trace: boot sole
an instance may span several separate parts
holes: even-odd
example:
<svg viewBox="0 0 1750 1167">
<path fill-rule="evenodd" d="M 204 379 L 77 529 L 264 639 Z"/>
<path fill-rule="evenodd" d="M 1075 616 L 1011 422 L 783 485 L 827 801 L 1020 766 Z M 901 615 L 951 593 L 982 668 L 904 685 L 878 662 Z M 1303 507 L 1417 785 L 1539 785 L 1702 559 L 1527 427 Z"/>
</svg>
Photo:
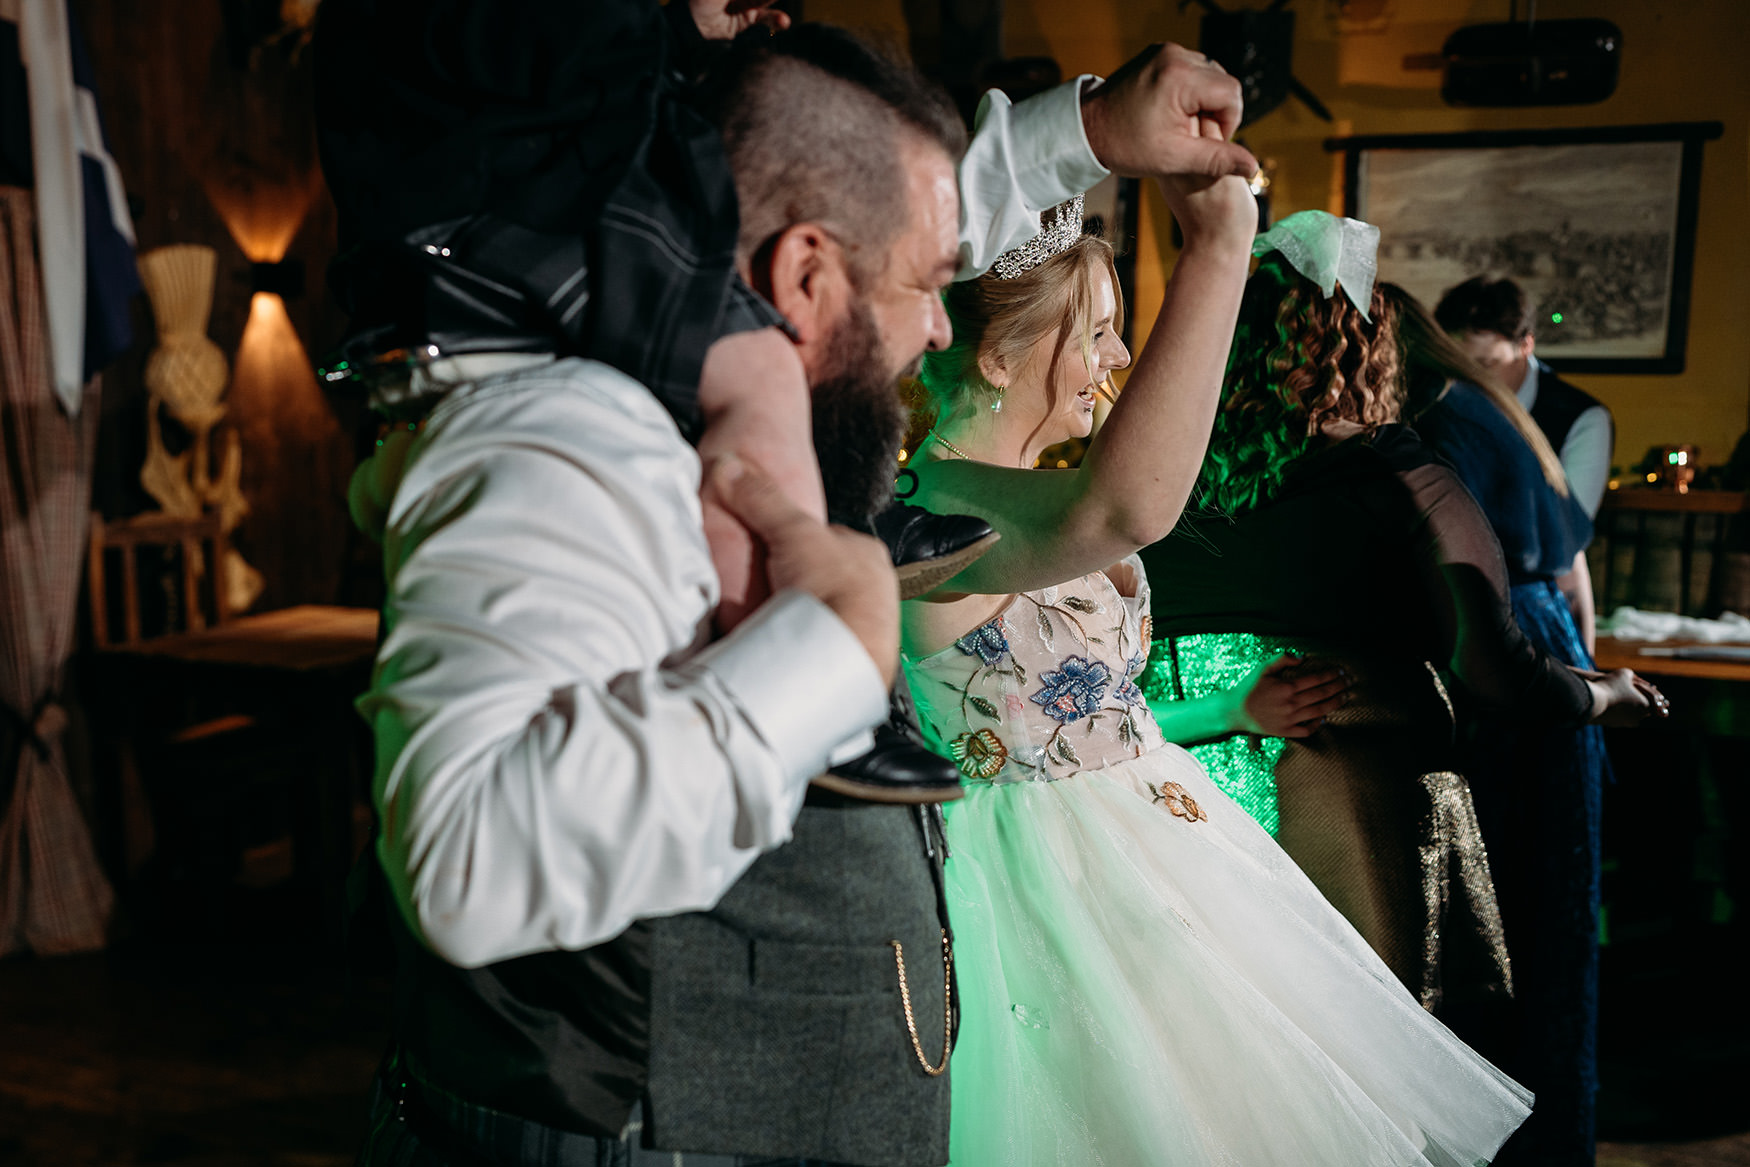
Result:
<svg viewBox="0 0 1750 1167">
<path fill-rule="evenodd" d="M 866 784 L 830 772 L 811 779 L 811 785 L 857 801 L 903 805 L 936 804 L 959 800 L 964 796 L 964 789 L 957 783 L 952 786 L 878 786 Z"/>
<path fill-rule="evenodd" d="M 920 598 L 950 579 L 987 552 L 1000 539 L 1000 534 L 994 531 L 980 539 L 952 553 L 936 558 L 911 562 L 897 568 L 901 601 Z"/>
</svg>

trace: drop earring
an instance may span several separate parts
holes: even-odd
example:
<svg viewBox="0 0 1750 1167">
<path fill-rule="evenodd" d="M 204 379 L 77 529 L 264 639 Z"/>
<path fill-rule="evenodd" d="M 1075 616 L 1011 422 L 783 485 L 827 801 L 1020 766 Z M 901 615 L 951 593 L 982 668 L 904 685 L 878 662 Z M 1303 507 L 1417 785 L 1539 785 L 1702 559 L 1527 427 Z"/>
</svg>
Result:
<svg viewBox="0 0 1750 1167">
<path fill-rule="evenodd" d="M 1006 385 L 995 386 L 995 397 L 990 406 L 992 413 L 1001 413 L 1003 409 L 1004 397 L 1006 393 Z"/>
</svg>

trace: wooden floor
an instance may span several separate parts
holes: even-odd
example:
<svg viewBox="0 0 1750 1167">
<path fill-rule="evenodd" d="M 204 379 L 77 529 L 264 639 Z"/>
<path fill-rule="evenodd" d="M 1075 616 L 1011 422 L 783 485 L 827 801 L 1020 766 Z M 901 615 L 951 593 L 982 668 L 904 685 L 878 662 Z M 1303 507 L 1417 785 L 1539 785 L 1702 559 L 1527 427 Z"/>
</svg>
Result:
<svg viewBox="0 0 1750 1167">
<path fill-rule="evenodd" d="M 327 955 L 312 955 L 315 947 L 259 938 L 204 948 L 125 944 L 107 954 L 49 960 L 16 959 L 0 962 L 0 1167 L 118 1167 L 138 1164 L 177 1167 L 345 1167 L 362 1138 L 367 1087 L 385 1041 L 386 984 L 380 976 L 349 980 Z M 1600 1148 L 1599 1167 L 1750 1167 L 1750 1134 L 1662 1143 L 1608 1144 Z"/>
<path fill-rule="evenodd" d="M 1750 1164 L 1750 1135 L 1739 1135 L 1719 1139 L 1679 1144 L 1605 1144 L 1600 1146 L 1597 1167 L 1743 1167 Z"/>
<path fill-rule="evenodd" d="M 0 964 L 0 1164 L 66 1167 L 161 1164 L 189 1167 L 338 1167 L 351 1163 L 363 1133 L 367 1089 L 384 1043 L 385 995 L 381 988 L 349 987 L 336 970 L 312 968 L 294 954 L 125 953 Z"/>
</svg>

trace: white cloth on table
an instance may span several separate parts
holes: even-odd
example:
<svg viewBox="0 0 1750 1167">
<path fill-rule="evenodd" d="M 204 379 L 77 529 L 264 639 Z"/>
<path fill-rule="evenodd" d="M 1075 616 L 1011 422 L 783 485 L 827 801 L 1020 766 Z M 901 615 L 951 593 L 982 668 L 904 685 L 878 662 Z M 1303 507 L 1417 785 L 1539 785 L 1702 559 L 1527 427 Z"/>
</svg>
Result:
<svg viewBox="0 0 1750 1167">
<path fill-rule="evenodd" d="M 1630 606 L 1620 606 L 1607 618 L 1599 622 L 1598 631 L 1620 640 L 1653 641 L 1684 639 L 1707 643 L 1750 643 L 1750 618 L 1731 612 L 1724 613 L 1717 619 L 1684 616 L 1671 612 L 1641 610 Z"/>
</svg>

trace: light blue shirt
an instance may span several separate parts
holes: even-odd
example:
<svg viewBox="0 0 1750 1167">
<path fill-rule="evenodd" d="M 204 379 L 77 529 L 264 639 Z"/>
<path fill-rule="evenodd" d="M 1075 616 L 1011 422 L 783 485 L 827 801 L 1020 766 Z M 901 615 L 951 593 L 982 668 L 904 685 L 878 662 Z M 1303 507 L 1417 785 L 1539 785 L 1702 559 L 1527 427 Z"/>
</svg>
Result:
<svg viewBox="0 0 1750 1167">
<path fill-rule="evenodd" d="M 1557 453 L 1567 476 L 1572 494 L 1584 507 L 1589 517 L 1596 518 L 1608 481 L 1613 451 L 1613 429 L 1610 412 L 1603 405 L 1597 405 L 1587 409 L 1576 418 Z M 1529 359 L 1525 376 L 1517 391 L 1517 399 L 1529 412 L 1537 402 L 1539 374 L 1550 370 L 1548 366 L 1534 356 Z"/>
</svg>

